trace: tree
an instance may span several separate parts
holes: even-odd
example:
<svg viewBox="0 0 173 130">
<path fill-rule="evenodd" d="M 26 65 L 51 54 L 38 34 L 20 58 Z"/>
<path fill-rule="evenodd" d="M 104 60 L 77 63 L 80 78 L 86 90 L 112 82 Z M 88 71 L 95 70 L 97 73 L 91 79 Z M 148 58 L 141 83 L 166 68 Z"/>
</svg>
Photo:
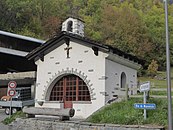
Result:
<svg viewBox="0 0 173 130">
<path fill-rule="evenodd" d="M 44 27 L 44 33 L 45 31 L 44 36 L 45 38 L 49 38 L 57 34 L 58 33 L 60 33 L 61 27 L 61 19 L 58 19 L 60 18 L 53 16 L 48 17 L 45 21 L 44 19 L 43 29 Z"/>
<path fill-rule="evenodd" d="M 152 60 L 150 65 L 148 67 L 148 75 L 152 77 L 156 76 L 157 75 L 158 67 L 157 61 L 153 60 Z"/>
<path fill-rule="evenodd" d="M 166 65 L 165 30 L 165 22 L 163 2 L 162 0 L 81 0 L 16 0 L 0 0 L 0 30 L 4 30 L 20 34 L 38 38 L 42 39 L 46 39 L 55 34 L 61 26 L 61 22 L 65 20 L 68 16 L 72 16 L 82 18 L 85 22 L 85 36 L 102 43 L 110 45 L 130 54 L 134 55 L 146 61 L 145 67 L 146 70 L 152 59 L 157 59 L 159 66 L 159 70 L 164 69 Z M 169 21 L 171 64 L 172 67 L 173 65 L 173 4 L 168 5 L 169 11 L 168 13 Z"/>
<path fill-rule="evenodd" d="M 90 38 L 94 40 L 100 41 L 101 39 L 100 25 L 101 21 L 101 15 L 102 5 L 102 1 L 100 0 L 90 0 L 86 1 L 84 6 L 83 8 L 79 10 L 80 17 L 85 21 L 85 36 Z"/>
<path fill-rule="evenodd" d="M 117 48 L 118 48 L 123 51 L 140 57 L 143 58 L 152 50 L 152 45 L 149 40 L 147 36 L 146 28 L 144 23 L 143 23 L 141 18 L 139 14 L 136 9 L 133 8 L 133 6 L 129 6 L 127 2 L 126 4 L 125 1 L 121 6 L 120 8 L 114 7 L 110 5 L 104 7 L 103 13 L 102 16 L 101 28 L 102 36 L 102 41 Z"/>
</svg>

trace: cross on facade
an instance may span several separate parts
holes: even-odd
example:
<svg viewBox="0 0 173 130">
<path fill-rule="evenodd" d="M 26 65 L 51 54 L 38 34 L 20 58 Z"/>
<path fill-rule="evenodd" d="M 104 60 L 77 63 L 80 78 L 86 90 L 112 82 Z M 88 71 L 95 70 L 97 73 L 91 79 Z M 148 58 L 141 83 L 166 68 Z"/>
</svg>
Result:
<svg viewBox="0 0 173 130">
<path fill-rule="evenodd" d="M 67 47 L 63 49 L 66 51 L 67 51 L 67 58 L 71 58 L 69 56 L 69 50 L 73 48 L 68 46 L 70 45 L 67 45 Z"/>
</svg>

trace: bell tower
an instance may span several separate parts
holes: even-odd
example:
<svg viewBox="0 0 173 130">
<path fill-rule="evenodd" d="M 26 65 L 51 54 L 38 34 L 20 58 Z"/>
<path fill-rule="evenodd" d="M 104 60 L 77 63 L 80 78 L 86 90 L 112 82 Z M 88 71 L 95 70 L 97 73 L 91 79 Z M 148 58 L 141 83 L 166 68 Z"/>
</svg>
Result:
<svg viewBox="0 0 173 130">
<path fill-rule="evenodd" d="M 83 37 L 84 37 L 84 22 L 82 20 L 75 18 L 70 17 L 64 21 L 62 25 L 62 31 L 64 31 L 75 34 L 79 35 Z"/>
</svg>

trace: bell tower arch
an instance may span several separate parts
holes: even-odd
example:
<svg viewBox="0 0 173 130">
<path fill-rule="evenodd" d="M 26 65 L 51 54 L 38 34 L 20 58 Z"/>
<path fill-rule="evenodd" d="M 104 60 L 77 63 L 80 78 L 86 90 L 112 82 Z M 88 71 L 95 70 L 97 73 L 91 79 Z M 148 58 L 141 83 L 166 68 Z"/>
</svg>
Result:
<svg viewBox="0 0 173 130">
<path fill-rule="evenodd" d="M 79 35 L 83 37 L 84 35 L 84 22 L 82 20 L 75 18 L 69 17 L 71 18 L 69 18 L 65 21 L 63 22 L 62 27 L 62 31 L 66 31 L 67 32 Z"/>
</svg>

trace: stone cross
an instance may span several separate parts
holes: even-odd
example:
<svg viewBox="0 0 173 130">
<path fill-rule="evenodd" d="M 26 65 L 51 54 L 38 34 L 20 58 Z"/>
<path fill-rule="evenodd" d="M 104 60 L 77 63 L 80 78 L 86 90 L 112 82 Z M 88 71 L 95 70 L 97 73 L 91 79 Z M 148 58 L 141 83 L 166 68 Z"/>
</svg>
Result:
<svg viewBox="0 0 173 130">
<path fill-rule="evenodd" d="M 67 45 L 67 47 L 63 49 L 66 51 L 67 51 L 67 58 L 71 58 L 69 56 L 69 50 L 73 48 L 68 46 L 70 45 Z"/>
</svg>

